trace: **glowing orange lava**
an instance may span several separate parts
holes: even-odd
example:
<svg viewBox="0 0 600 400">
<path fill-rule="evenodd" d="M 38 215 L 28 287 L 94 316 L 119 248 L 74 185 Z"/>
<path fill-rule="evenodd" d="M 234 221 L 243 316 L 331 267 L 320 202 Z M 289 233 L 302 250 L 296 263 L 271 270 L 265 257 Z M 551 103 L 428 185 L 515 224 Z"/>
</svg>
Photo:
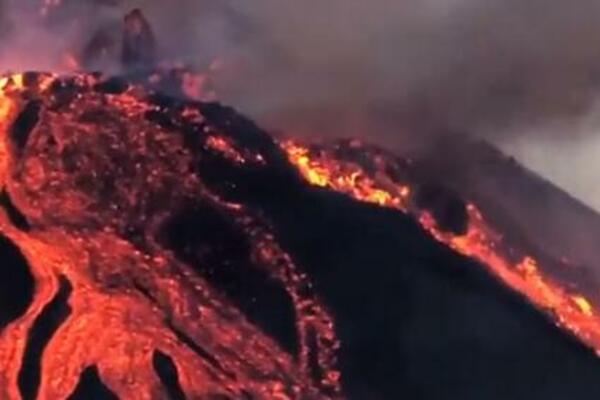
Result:
<svg viewBox="0 0 600 400">
<path fill-rule="evenodd" d="M 65 399 L 72 393 L 84 368 L 95 365 L 104 384 L 121 398 L 138 399 L 168 398 L 151 364 L 156 350 L 172 357 L 182 389 L 189 398 L 336 399 L 341 397 L 340 375 L 335 366 L 338 344 L 331 315 L 310 290 L 310 279 L 279 246 L 268 225 L 248 207 L 222 201 L 192 168 L 201 152 L 212 152 L 234 166 L 243 162 L 264 163 L 262 156 L 249 150 L 238 151 L 233 139 L 214 133 L 219 130 L 208 123 L 198 105 L 171 109 L 152 102 L 142 87 L 129 86 L 117 93 L 111 88 L 105 90 L 99 76 L 82 74 L 63 79 L 47 74 L 11 75 L 0 82 L 0 184 L 31 226 L 27 231 L 15 226 L 4 209 L 0 208 L 0 233 L 16 245 L 25 256 L 36 282 L 33 302 L 25 313 L 0 332 L 0 399 L 22 399 L 19 375 L 30 344 L 27 338 L 36 322 L 66 285 L 71 288 L 61 306 L 68 311 L 41 354 L 38 395 L 40 399 Z M 295 313 L 299 354 L 289 354 L 279 343 L 256 326 L 204 277 L 194 271 L 157 239 L 157 229 L 166 223 L 182 205 L 194 203 L 226 218 L 231 227 L 249 243 L 248 254 L 242 253 L 245 265 L 260 270 L 286 290 Z M 184 134 L 174 134 L 179 126 L 195 133 L 198 146 L 193 152 L 184 143 Z M 27 121 L 17 128 L 16 120 Z"/>
<path fill-rule="evenodd" d="M 509 256 L 510 243 L 504 243 L 502 235 L 487 223 L 475 204 L 468 204 L 469 228 L 465 235 L 459 236 L 441 231 L 435 220 L 429 213 L 419 210 L 413 203 L 411 196 L 412 191 L 408 184 L 397 183 L 387 175 L 380 162 L 380 168 L 374 173 L 368 174 L 359 164 L 339 159 L 332 151 L 322 147 L 313 151 L 308 147 L 292 141 L 285 141 L 280 144 L 288 155 L 289 160 L 294 164 L 305 179 L 311 184 L 344 193 L 358 200 L 396 209 L 414 216 L 427 231 L 437 240 L 449 246 L 461 254 L 475 259 L 488 268 L 492 274 L 504 283 L 527 298 L 531 303 L 550 314 L 557 324 L 571 332 L 600 355 L 600 318 L 591 302 L 583 295 L 569 291 L 541 271 L 536 260 L 526 254 L 521 255 L 519 262 L 512 262 L 514 255 Z M 365 148 L 363 153 L 367 154 L 369 150 Z"/>
</svg>

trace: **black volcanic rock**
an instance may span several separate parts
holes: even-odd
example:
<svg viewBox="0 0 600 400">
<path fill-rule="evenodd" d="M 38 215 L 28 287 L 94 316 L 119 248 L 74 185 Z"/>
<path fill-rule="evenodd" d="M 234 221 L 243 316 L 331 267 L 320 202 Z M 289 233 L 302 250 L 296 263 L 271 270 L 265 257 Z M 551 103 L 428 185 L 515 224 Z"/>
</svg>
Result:
<svg viewBox="0 0 600 400">
<path fill-rule="evenodd" d="M 410 218 L 394 211 L 360 203 L 327 191 L 298 184 L 293 180 L 277 180 L 272 177 L 286 174 L 286 165 L 280 165 L 281 171 L 270 171 L 264 180 L 259 174 L 242 175 L 244 180 L 226 175 L 227 179 L 244 186 L 244 199 L 259 207 L 273 224 L 283 245 L 308 271 L 315 283 L 317 291 L 333 311 L 342 344 L 340 356 L 344 386 L 350 399 L 392 399 L 399 398 L 432 399 L 586 399 L 600 394 L 600 362 L 591 351 L 557 328 L 547 318 L 490 276 L 481 265 L 457 254 L 435 241 Z M 243 121 L 233 110 L 215 107 L 213 114 L 224 130 L 233 136 L 245 136 L 256 129 L 253 123 Z M 236 120 L 235 129 L 220 121 Z M 271 182 L 266 190 L 262 182 Z M 214 167 L 204 171 L 221 171 Z"/>
<path fill-rule="evenodd" d="M 22 316 L 26 311 L 32 300 L 34 288 L 34 279 L 28 265 L 27 261 L 19 249 L 8 239 L 0 234 L 0 258 L 2 267 L 0 267 L 0 333 L 7 324 Z"/>
<path fill-rule="evenodd" d="M 68 400 L 118 400 L 118 397 L 107 388 L 101 381 L 98 375 L 97 367 L 87 367 L 82 373 L 78 384 L 74 392 L 69 396 Z"/>
<path fill-rule="evenodd" d="M 465 203 L 460 196 L 442 185 L 438 183 L 428 183 L 420 185 L 417 189 L 416 200 L 417 205 L 422 209 L 430 211 L 435 219 L 440 229 L 454 233 L 456 235 L 463 235 L 467 232 L 469 219 Z"/>
</svg>

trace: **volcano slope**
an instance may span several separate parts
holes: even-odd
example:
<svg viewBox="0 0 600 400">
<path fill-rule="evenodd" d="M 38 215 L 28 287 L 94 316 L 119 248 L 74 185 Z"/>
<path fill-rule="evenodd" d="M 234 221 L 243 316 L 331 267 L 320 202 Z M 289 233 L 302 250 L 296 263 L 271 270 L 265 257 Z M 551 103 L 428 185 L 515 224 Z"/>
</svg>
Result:
<svg viewBox="0 0 600 400">
<path fill-rule="evenodd" d="M 231 109 L 215 103 L 199 103 L 165 97 L 117 79 L 85 74 L 67 77 L 30 73 L 8 77 L 2 83 L 0 138 L 0 178 L 2 186 L 0 221 L 2 261 L 0 276 L 0 398 L 13 399 L 289 399 L 566 399 L 587 399 L 600 395 L 600 362 L 594 354 L 594 314 L 579 302 L 566 300 L 543 280 L 540 285 L 558 299 L 549 304 L 517 285 L 506 285 L 475 257 L 466 257 L 458 239 L 467 236 L 473 209 L 453 192 L 435 185 L 415 185 L 409 161 L 386 164 L 385 174 L 401 179 L 406 173 L 412 186 L 374 187 L 378 172 L 368 166 L 379 159 L 374 149 L 347 142 L 308 148 L 289 142 L 279 142 Z M 320 149 L 339 158 L 350 157 L 365 169 L 345 175 L 335 157 L 327 170 L 319 169 L 309 157 Z M 522 274 L 529 279 L 535 271 L 530 261 Z M 574 328 L 589 327 L 589 338 Z M 530 304 L 548 307 L 547 314 Z"/>
</svg>

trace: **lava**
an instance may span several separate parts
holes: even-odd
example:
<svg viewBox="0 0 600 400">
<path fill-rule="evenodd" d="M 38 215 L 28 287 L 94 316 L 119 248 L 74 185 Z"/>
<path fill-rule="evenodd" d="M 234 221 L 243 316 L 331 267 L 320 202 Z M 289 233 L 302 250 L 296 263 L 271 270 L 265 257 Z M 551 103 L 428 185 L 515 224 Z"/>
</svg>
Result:
<svg viewBox="0 0 600 400">
<path fill-rule="evenodd" d="M 600 355 L 600 319 L 591 301 L 583 295 L 569 290 L 546 274 L 539 267 L 538 261 L 505 240 L 501 234 L 490 225 L 475 204 L 468 204 L 467 209 L 469 222 L 467 231 L 463 236 L 443 231 L 429 212 L 419 209 L 412 198 L 414 193 L 410 180 L 410 159 L 401 164 L 398 159 L 384 155 L 355 141 L 348 144 L 325 146 L 307 146 L 287 139 L 280 144 L 287 153 L 289 158 L 309 184 L 341 192 L 361 201 L 395 209 L 413 216 L 430 235 L 463 255 L 476 259 L 483 265 L 499 280 L 528 299 L 531 303 L 548 313 L 560 327 L 565 328 L 593 349 Z M 371 171 L 363 167 L 362 163 L 340 157 L 339 152 L 355 147 L 360 149 L 361 157 L 366 157 Z M 399 170 L 405 172 L 399 177 L 389 175 L 389 170 Z"/>
<path fill-rule="evenodd" d="M 124 399 L 163 399 L 167 393 L 152 365 L 158 356 L 172 360 L 182 392 L 190 398 L 255 398 L 260 399 L 341 398 L 340 375 L 336 367 L 337 340 L 332 317 L 313 291 L 310 279 L 278 244 L 267 222 L 249 206 L 226 201 L 203 182 L 202 173 L 194 172 L 198 157 L 217 158 L 219 163 L 265 165 L 268 157 L 250 149 L 237 150 L 236 137 L 228 137 L 205 118 L 201 103 L 163 104 L 142 88 L 109 80 L 90 73 L 64 78 L 46 74 L 29 73 L 4 78 L 0 98 L 0 176 L 2 185 L 29 228 L 24 230 L 14 225 L 5 211 L 0 209 L 0 232 L 21 250 L 37 282 L 33 300 L 25 314 L 0 331 L 0 399 L 64 399 L 75 391 L 80 375 L 94 365 L 107 388 Z M 291 353 L 241 312 L 233 300 L 216 289 L 208 277 L 196 273 L 161 237 L 165 226 L 189 206 L 204 208 L 223 219 L 249 247 L 236 256 L 235 267 L 257 269 L 284 288 L 295 310 L 298 350 Z M 56 325 L 40 340 L 38 330 L 55 310 L 62 310 Z M 218 258 L 203 259 L 200 253 L 198 263 L 222 262 Z"/>
<path fill-rule="evenodd" d="M 94 368 L 106 389 L 125 399 L 162 399 L 168 392 L 154 365 L 161 359 L 176 376 L 175 389 L 190 398 L 208 397 L 273 399 L 344 398 L 337 358 L 341 344 L 336 334 L 334 317 L 315 292 L 310 277 L 282 245 L 274 229 L 243 188 L 248 171 L 271 178 L 265 170 L 289 169 L 308 184 L 412 216 L 433 239 L 479 262 L 499 280 L 548 314 L 563 328 L 600 353 L 600 320 L 593 301 L 549 276 L 537 260 L 502 235 L 471 202 L 464 207 L 468 223 L 464 234 L 445 229 L 432 211 L 419 204 L 420 183 L 415 179 L 413 162 L 356 141 L 306 145 L 286 139 L 279 142 L 252 126 L 233 130 L 240 122 L 213 104 L 163 97 L 143 86 L 95 74 L 81 73 L 66 77 L 49 74 L 31 73 L 8 76 L 0 80 L 0 185 L 13 207 L 0 209 L 0 233 L 21 249 L 35 279 L 35 293 L 27 311 L 0 331 L 0 399 L 66 398 L 76 390 L 80 378 Z M 274 335 L 244 310 L 244 302 L 215 278 L 214 268 L 229 269 L 242 275 L 255 271 L 280 287 L 294 310 L 294 346 Z M 170 241 L 165 231 L 187 222 L 202 233 L 189 244 L 179 236 Z M 24 224 L 16 224 L 9 213 L 18 213 Z"/>
</svg>

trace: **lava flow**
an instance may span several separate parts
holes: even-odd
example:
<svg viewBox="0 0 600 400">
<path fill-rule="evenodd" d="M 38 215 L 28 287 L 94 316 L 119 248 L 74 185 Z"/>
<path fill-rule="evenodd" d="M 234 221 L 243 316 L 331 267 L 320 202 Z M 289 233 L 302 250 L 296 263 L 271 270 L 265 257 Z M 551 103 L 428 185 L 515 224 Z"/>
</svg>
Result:
<svg viewBox="0 0 600 400">
<path fill-rule="evenodd" d="M 279 196 L 295 196 L 310 184 L 413 217 L 432 238 L 463 255 L 475 259 L 502 282 L 551 315 L 558 324 L 600 353 L 600 319 L 591 300 L 549 277 L 534 258 L 499 233 L 472 204 L 452 206 L 467 221 L 447 219 L 423 193 L 428 192 L 416 176 L 414 162 L 355 141 L 305 145 L 289 140 L 277 141 L 232 110 L 217 104 L 177 99 L 116 78 L 83 73 L 67 77 L 38 73 L 7 76 L 0 83 L 0 180 L 3 206 L 0 210 L 0 233 L 21 251 L 36 282 L 32 300 L 23 313 L 11 319 L 0 332 L 0 399 L 63 399 L 76 394 L 80 380 L 93 368 L 106 391 L 125 399 L 199 398 L 258 399 L 335 399 L 344 397 L 337 353 L 343 343 L 337 338 L 333 316 L 314 290 L 313 282 L 287 250 L 260 203 L 273 203 L 275 187 Z M 262 309 L 285 309 L 287 304 L 293 316 L 292 331 L 271 326 Z"/>
<path fill-rule="evenodd" d="M 441 229 L 430 211 L 418 206 L 411 181 L 411 161 L 396 158 L 355 141 L 327 146 L 307 146 L 291 141 L 284 141 L 281 146 L 287 151 L 289 159 L 299 170 L 309 183 L 344 193 L 358 200 L 396 209 L 414 216 L 421 226 L 437 240 L 466 256 L 476 259 L 501 281 L 525 297 L 534 305 L 548 312 L 560 326 L 571 332 L 600 355 L 600 317 L 586 296 L 568 289 L 542 272 L 538 265 L 538 261 L 524 252 L 515 245 L 506 241 L 501 234 L 488 223 L 475 204 L 467 204 L 466 209 L 468 224 L 465 232 L 458 233 Z M 353 153 L 359 155 L 359 159 L 346 156 Z"/>
<path fill-rule="evenodd" d="M 80 376 L 94 366 L 106 390 L 124 399 L 162 399 L 177 393 L 188 398 L 276 399 L 341 397 L 340 375 L 335 366 L 338 344 L 330 314 L 312 292 L 310 280 L 280 247 L 268 224 L 252 207 L 225 197 L 203 174 L 228 169 L 262 168 L 281 151 L 267 136 L 232 137 L 205 114 L 227 111 L 214 105 L 171 101 L 119 80 L 87 74 L 64 78 L 46 74 L 30 73 L 6 77 L 2 80 L 0 135 L 0 181 L 11 208 L 0 212 L 0 232 L 21 250 L 35 279 L 34 297 L 26 312 L 0 330 L 0 399 L 63 399 L 75 392 Z M 262 293 L 246 299 L 218 278 L 225 271 L 232 271 L 243 279 L 258 276 L 270 283 L 266 288 L 281 286 L 295 314 L 296 345 L 288 345 L 266 333 L 246 310 Z M 152 365 L 161 364 L 174 374 L 169 392 Z M 195 245 L 184 246 L 186 226 L 197 217 Z"/>
</svg>

